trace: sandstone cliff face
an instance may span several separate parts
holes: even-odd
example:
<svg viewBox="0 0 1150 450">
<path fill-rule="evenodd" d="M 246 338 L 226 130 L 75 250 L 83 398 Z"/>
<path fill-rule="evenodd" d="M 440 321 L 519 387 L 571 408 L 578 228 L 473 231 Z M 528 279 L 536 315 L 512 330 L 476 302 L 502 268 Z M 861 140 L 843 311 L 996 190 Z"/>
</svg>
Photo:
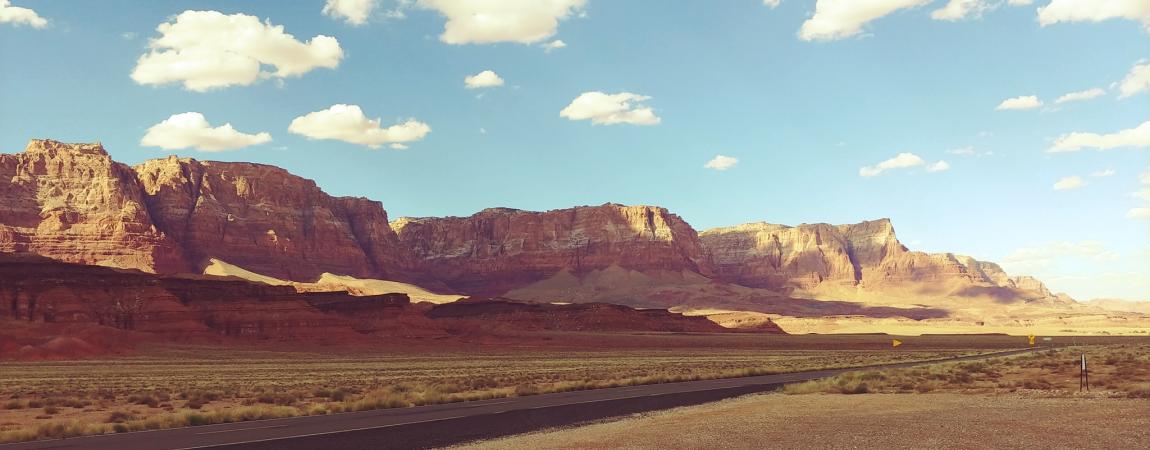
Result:
<svg viewBox="0 0 1150 450">
<path fill-rule="evenodd" d="M 945 253 L 932 254 L 910 251 L 899 242 L 889 220 L 883 219 L 850 225 L 805 224 L 796 227 L 759 223 L 707 230 L 700 234 L 701 241 L 714 259 L 716 278 L 747 286 L 783 290 L 806 290 L 828 285 L 864 287 L 873 290 L 919 284 L 933 284 L 951 289 L 967 287 L 978 288 L 1001 288 L 1009 291 L 957 290 L 959 295 L 973 295 L 984 292 L 988 295 L 1049 299 L 1055 298 L 1040 281 L 1030 277 L 1010 277 L 996 264 L 977 260 L 968 256 Z"/>
<path fill-rule="evenodd" d="M 787 287 L 809 288 L 824 283 L 853 285 L 880 269 L 882 262 L 906 253 L 906 249 L 898 241 L 888 219 L 837 226 L 825 224 L 802 225 L 794 227 L 764 223 L 754 223 L 708 230 L 700 234 L 701 240 L 714 259 L 716 277 L 750 287 L 778 288 Z"/>
<path fill-rule="evenodd" d="M 278 278 L 301 281 L 312 281 L 325 272 L 365 277 L 387 277 L 396 275 L 404 253 L 396 247 L 396 235 L 387 225 L 387 217 L 381 203 L 361 198 L 334 198 L 321 191 L 313 181 L 295 176 L 280 168 L 260 164 L 212 162 L 172 158 L 152 160 L 135 167 L 147 202 L 158 227 L 168 232 L 181 246 L 192 264 L 200 266 L 209 258 L 223 259 L 255 272 Z"/>
<path fill-rule="evenodd" d="M 166 234 L 155 226 L 147 210 L 140 187 L 131 169 L 112 160 L 100 144 L 65 144 L 48 140 L 33 140 L 23 153 L 12 155 L 0 154 L 0 252 L 33 252 L 65 261 L 164 272 L 186 271 L 192 269 L 185 264 L 180 247 Z"/>
<path fill-rule="evenodd" d="M 381 203 L 363 198 L 332 198 L 310 181 L 269 165 L 199 161 L 173 157 L 148 161 L 133 169 L 113 161 L 99 144 L 71 144 L 34 140 L 23 154 L 0 155 L 0 252 L 27 251 L 71 262 L 106 265 L 161 273 L 198 272 L 213 257 L 249 271 L 284 280 L 311 282 L 324 273 L 415 282 L 424 286 L 474 295 L 497 295 L 557 276 L 576 279 L 559 287 L 577 289 L 588 274 L 615 268 L 663 279 L 676 274 L 780 291 L 861 287 L 875 292 L 920 283 L 941 285 L 959 297 L 986 295 L 998 298 L 1020 297 L 1058 300 L 1039 281 L 1028 277 L 1010 277 L 997 265 L 954 254 L 930 254 L 908 251 L 898 240 L 889 219 L 849 225 L 812 224 L 794 227 L 757 223 L 704 231 L 701 235 L 679 217 L 660 207 L 609 204 L 540 212 L 495 208 L 467 217 L 402 219 L 389 223 Z M 659 293 L 659 286 L 648 286 L 646 291 Z"/>
<path fill-rule="evenodd" d="M 710 262 L 693 229 L 679 217 L 659 207 L 607 204 L 597 207 L 580 207 L 544 212 L 530 212 L 504 208 L 488 209 L 469 217 L 401 219 L 391 223 L 403 247 L 409 249 L 423 280 L 441 282 L 462 292 L 477 294 L 499 294 L 513 287 L 548 277 L 564 270 L 578 273 L 615 266 L 636 270 L 690 271 L 710 274 Z"/>
</svg>

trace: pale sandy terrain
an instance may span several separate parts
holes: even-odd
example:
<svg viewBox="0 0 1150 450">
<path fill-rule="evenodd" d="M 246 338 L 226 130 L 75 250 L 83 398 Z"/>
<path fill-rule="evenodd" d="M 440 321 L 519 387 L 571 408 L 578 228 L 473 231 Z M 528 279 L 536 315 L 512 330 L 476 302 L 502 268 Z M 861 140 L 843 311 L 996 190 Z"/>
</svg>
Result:
<svg viewBox="0 0 1150 450">
<path fill-rule="evenodd" d="M 865 448 L 888 449 L 1071 448 L 1123 449 L 1150 448 L 1150 399 L 1038 398 L 949 394 L 787 395 L 766 393 L 698 406 L 675 409 L 579 427 L 528 434 L 461 446 L 468 449 L 714 449 L 811 448 L 830 449 Z"/>
<path fill-rule="evenodd" d="M 403 293 L 408 295 L 412 302 L 449 303 L 462 298 L 462 296 L 437 294 L 415 285 L 395 281 L 374 279 L 364 279 L 327 273 L 322 274 L 319 279 L 311 283 L 291 282 L 255 273 L 213 257 L 203 271 L 205 275 L 223 276 L 234 277 L 256 282 L 273 285 L 292 285 L 299 291 L 321 292 L 326 291 L 347 291 L 354 295 L 378 295 L 392 293 Z"/>
</svg>

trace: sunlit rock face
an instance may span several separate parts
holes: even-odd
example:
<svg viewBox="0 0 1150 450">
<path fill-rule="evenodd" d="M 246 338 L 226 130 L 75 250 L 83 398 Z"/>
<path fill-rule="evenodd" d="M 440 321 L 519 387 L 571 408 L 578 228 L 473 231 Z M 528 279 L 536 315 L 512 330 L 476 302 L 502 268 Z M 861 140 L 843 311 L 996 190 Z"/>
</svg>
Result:
<svg viewBox="0 0 1150 450">
<path fill-rule="evenodd" d="M 33 140 L 22 154 L 0 155 L 0 251 L 35 253 L 65 261 L 162 273 L 201 272 L 213 257 L 255 273 L 284 280 L 312 282 L 325 273 L 412 282 L 440 291 L 479 295 L 498 295 L 555 277 L 572 277 L 571 286 L 586 285 L 578 280 L 591 273 L 641 274 L 664 280 L 669 276 L 787 292 L 819 292 L 831 296 L 902 291 L 901 295 L 1039 300 L 1065 304 L 1069 299 L 1052 295 L 1040 281 L 1029 277 L 1010 277 L 998 265 L 951 253 L 930 254 L 910 251 L 900 243 L 887 218 L 848 225 L 809 224 L 794 226 L 754 223 L 697 232 L 683 219 L 662 207 L 609 204 L 536 212 L 494 207 L 468 217 L 404 218 L 390 222 L 381 202 L 361 198 L 329 196 L 312 181 L 270 165 L 209 161 L 172 157 L 147 161 L 133 168 L 113 161 L 100 144 L 67 144 L 49 140 Z M 647 294 L 662 292 L 653 285 Z M 564 299 L 579 293 L 561 293 Z"/>
<path fill-rule="evenodd" d="M 70 262 L 138 269 L 151 272 L 188 270 L 180 247 L 174 240 L 155 225 L 148 211 L 140 184 L 131 168 L 113 161 L 101 144 L 67 144 L 49 140 L 32 140 L 22 154 L 0 154 L 0 252 L 31 252 Z"/>
<path fill-rule="evenodd" d="M 709 257 L 702 247 L 695 230 L 679 217 L 660 207 L 607 204 L 593 207 L 580 207 L 542 212 L 532 212 L 501 208 L 487 209 L 469 217 L 400 219 L 391 223 L 403 247 L 409 249 L 414 265 L 426 280 L 435 280 L 464 292 L 503 292 L 513 287 L 545 278 L 565 270 L 578 273 L 615 266 L 633 270 L 685 270 L 706 274 L 711 272 Z"/>
<path fill-rule="evenodd" d="M 381 203 L 361 198 L 341 198 L 328 195 L 318 188 L 314 181 L 295 176 L 280 168 L 261 164 L 213 162 L 171 157 L 146 162 L 135 167 L 147 202 L 158 226 L 179 242 L 192 262 L 200 266 L 209 258 L 219 258 L 260 274 L 288 280 L 313 281 L 326 272 L 363 277 L 386 278 L 399 272 L 403 252 L 396 248 L 396 235 L 387 225 L 387 216 Z"/>
</svg>

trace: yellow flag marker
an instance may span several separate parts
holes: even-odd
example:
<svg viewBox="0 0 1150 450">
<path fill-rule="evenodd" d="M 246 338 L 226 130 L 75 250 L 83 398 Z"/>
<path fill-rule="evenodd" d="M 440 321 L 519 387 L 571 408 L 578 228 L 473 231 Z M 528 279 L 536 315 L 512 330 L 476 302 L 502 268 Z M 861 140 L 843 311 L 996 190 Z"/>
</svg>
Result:
<svg viewBox="0 0 1150 450">
<path fill-rule="evenodd" d="M 1035 345 L 1036 336 L 1032 334 L 1028 336 L 1029 344 L 1030 345 L 1032 346 Z"/>
<path fill-rule="evenodd" d="M 902 343 L 903 342 L 897 339 L 892 339 L 892 347 L 897 347 L 901 345 Z"/>
</svg>

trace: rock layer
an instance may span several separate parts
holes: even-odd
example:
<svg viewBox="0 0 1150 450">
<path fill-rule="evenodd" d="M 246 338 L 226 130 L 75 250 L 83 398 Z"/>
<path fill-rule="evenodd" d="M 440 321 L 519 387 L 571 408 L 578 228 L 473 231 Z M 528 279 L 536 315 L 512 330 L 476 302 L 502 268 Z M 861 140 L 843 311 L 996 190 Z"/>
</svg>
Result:
<svg viewBox="0 0 1150 450">
<path fill-rule="evenodd" d="M 633 270 L 687 270 L 709 275 L 711 270 L 708 256 L 700 244 L 695 230 L 679 217 L 660 207 L 606 204 L 598 207 L 580 207 L 542 212 L 532 212 L 503 208 L 487 209 L 469 217 L 401 219 L 391 223 L 403 247 L 410 250 L 413 263 L 425 282 L 438 281 L 462 292 L 477 294 L 499 294 L 511 288 L 549 277 L 563 270 L 579 273 L 615 266 Z"/>
<path fill-rule="evenodd" d="M 1041 282 L 1031 277 L 1011 277 L 997 264 L 977 260 L 968 256 L 945 253 L 932 254 L 910 251 L 898 241 L 893 227 L 888 218 L 849 225 L 806 224 L 795 227 L 763 223 L 756 223 L 706 230 L 699 236 L 714 260 L 716 278 L 741 285 L 785 291 L 810 290 L 828 285 L 839 287 L 861 287 L 876 291 L 884 289 L 925 284 L 955 290 L 956 295 L 971 296 L 977 292 L 986 292 L 990 295 L 1022 298 L 1031 300 L 1046 299 L 1057 300 Z M 1001 288 L 1009 291 L 981 291 L 963 288 Z"/>
<path fill-rule="evenodd" d="M 226 163 L 173 158 L 148 161 L 135 167 L 149 207 L 158 226 L 169 233 L 195 265 L 202 266 L 210 258 L 219 258 L 264 275 L 290 280 L 311 281 L 326 272 L 363 277 L 390 277 L 399 275 L 403 252 L 396 247 L 396 236 L 387 225 L 387 216 L 381 203 L 361 198 L 338 198 L 327 195 L 312 181 L 291 174 L 277 167 L 247 163 Z"/>
<path fill-rule="evenodd" d="M 184 260 L 181 249 L 171 237 L 155 226 L 143 197 L 143 191 L 131 168 L 113 161 L 100 144 L 65 144 L 48 140 L 32 140 L 22 154 L 0 154 L 0 252 L 32 252 L 61 260 L 89 264 L 134 268 L 152 272 L 174 272 L 191 270 Z"/>
<path fill-rule="evenodd" d="M 494 208 L 466 217 L 400 219 L 390 223 L 381 203 L 367 199 L 331 197 L 310 181 L 273 166 L 170 158 L 147 161 L 133 168 L 114 162 L 99 144 L 69 144 L 35 139 L 22 154 L 0 156 L 0 252 L 33 252 L 68 262 L 103 265 L 161 273 L 200 272 L 213 257 L 253 272 L 287 281 L 313 282 L 323 273 L 415 282 L 424 286 L 473 295 L 498 295 L 536 283 L 570 276 L 572 290 L 587 284 L 579 281 L 593 273 L 668 274 L 780 291 L 865 288 L 873 292 L 926 283 L 945 287 L 945 296 L 1044 299 L 1066 303 L 1033 278 L 1008 276 L 999 266 L 961 255 L 912 252 L 899 242 L 888 219 L 849 225 L 813 224 L 794 227 L 757 223 L 697 232 L 681 218 L 661 207 L 608 204 L 539 212 Z"/>
</svg>

